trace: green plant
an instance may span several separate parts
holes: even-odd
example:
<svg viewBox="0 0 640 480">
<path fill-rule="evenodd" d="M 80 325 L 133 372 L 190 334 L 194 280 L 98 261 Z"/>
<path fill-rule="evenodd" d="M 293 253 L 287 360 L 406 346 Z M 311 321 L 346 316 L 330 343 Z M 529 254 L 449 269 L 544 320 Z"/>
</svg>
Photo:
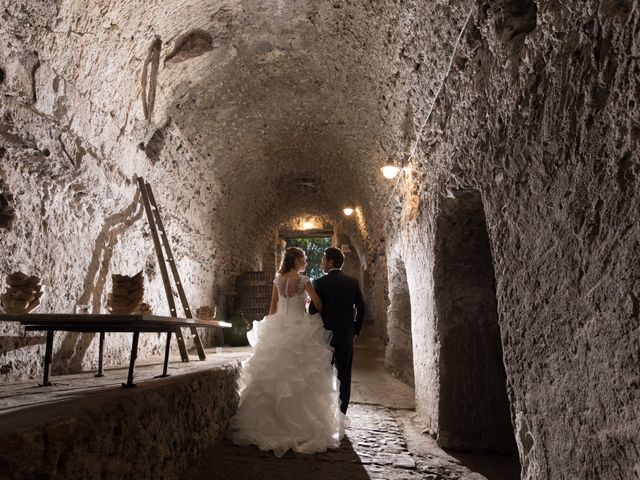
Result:
<svg viewBox="0 0 640 480">
<path fill-rule="evenodd" d="M 250 329 L 251 323 L 245 316 L 241 310 L 237 310 L 231 318 L 231 327 L 225 329 L 224 332 L 225 342 L 231 346 L 244 346 L 248 344 L 246 333 Z"/>
</svg>

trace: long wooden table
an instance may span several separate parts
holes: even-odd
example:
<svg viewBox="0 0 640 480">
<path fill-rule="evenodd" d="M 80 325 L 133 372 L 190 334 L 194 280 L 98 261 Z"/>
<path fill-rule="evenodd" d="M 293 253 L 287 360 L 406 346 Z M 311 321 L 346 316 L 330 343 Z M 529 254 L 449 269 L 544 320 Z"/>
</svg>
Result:
<svg viewBox="0 0 640 480">
<path fill-rule="evenodd" d="M 7 321 L 20 322 L 27 331 L 47 331 L 44 361 L 44 374 L 42 386 L 51 386 L 50 380 L 54 335 L 56 331 L 91 333 L 129 332 L 133 334 L 127 383 L 122 387 L 135 387 L 133 380 L 138 348 L 139 334 L 158 332 L 167 334 L 163 372 L 159 377 L 167 377 L 170 348 L 171 334 L 184 327 L 209 328 L 231 327 L 230 323 L 219 321 L 201 321 L 185 318 L 148 315 L 75 314 L 43 314 L 12 315 L 0 314 L 0 322 Z M 103 362 L 103 340 L 99 348 L 99 363 L 97 376 L 102 376 Z"/>
</svg>

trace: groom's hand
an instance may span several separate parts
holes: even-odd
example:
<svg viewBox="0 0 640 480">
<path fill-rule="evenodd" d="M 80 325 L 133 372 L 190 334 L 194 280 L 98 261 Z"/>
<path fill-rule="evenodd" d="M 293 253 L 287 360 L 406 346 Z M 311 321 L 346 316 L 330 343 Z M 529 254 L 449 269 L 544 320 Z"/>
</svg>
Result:
<svg viewBox="0 0 640 480">
<path fill-rule="evenodd" d="M 353 343 L 355 343 L 358 336 L 356 333 L 353 338 Z"/>
</svg>

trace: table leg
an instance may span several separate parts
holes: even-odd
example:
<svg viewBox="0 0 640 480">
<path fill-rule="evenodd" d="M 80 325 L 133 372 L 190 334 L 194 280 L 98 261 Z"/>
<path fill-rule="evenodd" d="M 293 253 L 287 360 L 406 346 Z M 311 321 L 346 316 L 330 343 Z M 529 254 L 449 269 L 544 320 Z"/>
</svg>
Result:
<svg viewBox="0 0 640 480">
<path fill-rule="evenodd" d="M 163 372 L 162 374 L 156 377 L 157 378 L 162 378 L 167 377 L 169 376 L 168 371 L 168 367 L 170 351 L 170 347 L 172 332 L 168 330 L 167 334 L 165 350 L 165 355 L 164 359 Z"/>
<path fill-rule="evenodd" d="M 52 355 L 54 332 L 53 330 L 47 331 L 45 350 L 44 365 L 44 372 L 43 383 L 38 386 L 51 386 L 52 384 L 49 379 L 51 371 Z"/>
<path fill-rule="evenodd" d="M 126 388 L 131 388 L 137 386 L 133 382 L 134 371 L 135 367 L 135 362 L 137 357 L 137 353 L 139 337 L 139 332 L 134 332 L 133 337 L 130 358 L 130 365 L 129 367 L 127 383 L 123 383 L 122 386 Z"/>
<path fill-rule="evenodd" d="M 96 374 L 95 373 L 95 377 L 102 377 L 104 376 L 103 371 L 103 362 L 104 348 L 105 336 L 105 332 L 100 332 L 99 335 L 99 357 L 98 370 Z"/>
</svg>

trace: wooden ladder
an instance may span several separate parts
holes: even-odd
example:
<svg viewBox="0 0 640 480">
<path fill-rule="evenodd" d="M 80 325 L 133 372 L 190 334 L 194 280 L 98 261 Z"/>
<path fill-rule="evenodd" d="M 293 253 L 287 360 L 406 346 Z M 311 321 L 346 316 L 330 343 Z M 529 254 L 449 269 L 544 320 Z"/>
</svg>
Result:
<svg viewBox="0 0 640 480">
<path fill-rule="evenodd" d="M 137 180 L 152 236 L 168 303 L 171 317 L 178 317 L 172 289 L 170 282 L 166 265 L 168 263 L 170 267 L 175 284 L 186 318 L 193 318 L 174 259 L 167 235 L 162 222 L 159 210 L 150 185 L 144 181 L 143 177 L 138 177 Z M 176 328 L 175 332 L 182 361 L 189 362 L 189 356 L 182 333 L 180 328 Z M 205 360 L 206 358 L 202 342 L 195 327 L 189 327 L 200 360 Z M 168 358 L 170 346 L 171 335 L 169 331 L 167 337 L 165 357 Z"/>
</svg>

